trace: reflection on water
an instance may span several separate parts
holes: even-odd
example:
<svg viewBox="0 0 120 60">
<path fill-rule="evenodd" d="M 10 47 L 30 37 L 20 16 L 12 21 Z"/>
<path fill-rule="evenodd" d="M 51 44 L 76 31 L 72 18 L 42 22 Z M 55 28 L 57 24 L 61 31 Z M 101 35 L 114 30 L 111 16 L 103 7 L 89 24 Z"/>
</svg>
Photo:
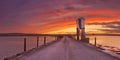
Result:
<svg viewBox="0 0 120 60">
<path fill-rule="evenodd" d="M 120 48 L 120 36 L 96 36 L 97 40 L 97 44 L 108 46 L 112 46 L 115 47 Z M 90 43 L 94 44 L 94 38 L 96 37 L 90 36 Z"/>
<path fill-rule="evenodd" d="M 18 36 L 19 37 L 0 37 L 0 60 L 2 60 L 7 57 L 11 56 L 17 53 L 23 52 L 23 39 L 26 37 L 22 37 Z M 96 35 L 97 39 L 97 44 L 103 45 L 112 46 L 120 48 L 120 36 L 97 36 Z M 27 38 L 27 50 L 34 48 L 38 45 L 36 45 L 37 39 L 37 37 L 34 37 L 30 36 L 25 38 Z M 47 37 L 47 42 L 51 42 L 51 41 L 55 40 L 55 37 Z M 95 36 L 91 36 L 89 36 L 90 40 L 90 43 L 94 44 L 94 38 Z M 43 39 L 45 38 L 41 37 L 40 37 L 39 41 L 39 45 L 42 45 L 43 43 Z"/>
<path fill-rule="evenodd" d="M 17 53 L 23 52 L 24 51 L 23 48 L 23 44 L 24 40 L 22 39 L 27 38 L 27 50 L 37 47 L 37 37 L 31 37 L 33 36 L 26 37 L 18 36 L 16 37 L 0 37 L 0 60 L 2 60 L 7 57 L 14 55 Z M 51 41 L 55 40 L 55 37 L 47 37 L 47 43 L 51 42 Z M 39 37 L 39 46 L 43 44 L 43 40 L 44 38 L 43 37 Z"/>
</svg>

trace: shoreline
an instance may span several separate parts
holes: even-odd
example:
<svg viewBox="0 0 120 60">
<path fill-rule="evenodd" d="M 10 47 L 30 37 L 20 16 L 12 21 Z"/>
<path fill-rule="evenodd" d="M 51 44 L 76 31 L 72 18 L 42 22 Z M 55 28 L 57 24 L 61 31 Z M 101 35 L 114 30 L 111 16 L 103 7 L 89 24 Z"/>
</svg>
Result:
<svg viewBox="0 0 120 60">
<path fill-rule="evenodd" d="M 97 44 L 97 47 L 103 50 L 107 50 L 112 52 L 120 56 L 120 48 L 111 46 L 108 46 Z"/>
</svg>

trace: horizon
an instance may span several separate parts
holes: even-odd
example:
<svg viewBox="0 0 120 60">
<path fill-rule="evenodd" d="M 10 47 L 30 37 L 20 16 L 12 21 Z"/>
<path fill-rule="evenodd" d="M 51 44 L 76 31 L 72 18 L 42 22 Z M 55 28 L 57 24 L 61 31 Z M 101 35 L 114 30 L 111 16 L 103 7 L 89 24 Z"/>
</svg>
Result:
<svg viewBox="0 0 120 60">
<path fill-rule="evenodd" d="M 55 34 L 52 33 L 53 34 L 47 33 L 49 34 L 44 33 L 40 34 L 41 33 L 0 33 L 0 36 L 53 36 L 56 35 L 55 36 L 59 35 L 57 36 L 62 35 L 68 35 L 66 36 L 70 35 L 73 36 L 77 36 L 77 34 L 75 33 L 53 33 Z M 97 34 L 99 33 L 95 34 L 92 34 L 88 33 L 84 35 L 89 36 L 120 36 L 120 34 L 112 34 L 108 33 L 110 34 L 102 33 Z"/>
</svg>

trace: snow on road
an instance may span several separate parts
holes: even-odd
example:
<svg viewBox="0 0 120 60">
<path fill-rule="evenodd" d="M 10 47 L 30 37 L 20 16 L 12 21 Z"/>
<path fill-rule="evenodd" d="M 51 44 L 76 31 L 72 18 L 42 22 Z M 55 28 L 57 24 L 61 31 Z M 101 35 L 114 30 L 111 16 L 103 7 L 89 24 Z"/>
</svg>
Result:
<svg viewBox="0 0 120 60">
<path fill-rule="evenodd" d="M 63 37 L 65 38 L 62 38 L 59 42 L 55 43 L 54 44 L 47 47 L 41 50 L 29 55 L 24 55 L 15 59 L 16 60 L 120 60 L 120 59 L 118 59 L 102 52 L 95 48 L 81 42 L 78 42 L 68 37 Z"/>
</svg>

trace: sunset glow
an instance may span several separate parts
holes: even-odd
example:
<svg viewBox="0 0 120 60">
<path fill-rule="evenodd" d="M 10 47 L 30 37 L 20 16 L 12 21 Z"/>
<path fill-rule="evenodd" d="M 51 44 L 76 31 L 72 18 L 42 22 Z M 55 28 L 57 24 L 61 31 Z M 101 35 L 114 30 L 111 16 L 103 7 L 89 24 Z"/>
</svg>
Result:
<svg viewBox="0 0 120 60">
<path fill-rule="evenodd" d="M 86 32 L 89 33 L 110 33 L 108 32 L 115 33 L 120 33 L 120 7 L 119 0 L 19 0 L 21 1 L 15 0 L 9 0 L 5 1 L 1 0 L 0 3 L 0 22 L 0 33 L 75 33 L 76 31 L 76 19 L 79 17 L 84 17 L 86 21 L 85 20 L 86 26 Z"/>
</svg>

